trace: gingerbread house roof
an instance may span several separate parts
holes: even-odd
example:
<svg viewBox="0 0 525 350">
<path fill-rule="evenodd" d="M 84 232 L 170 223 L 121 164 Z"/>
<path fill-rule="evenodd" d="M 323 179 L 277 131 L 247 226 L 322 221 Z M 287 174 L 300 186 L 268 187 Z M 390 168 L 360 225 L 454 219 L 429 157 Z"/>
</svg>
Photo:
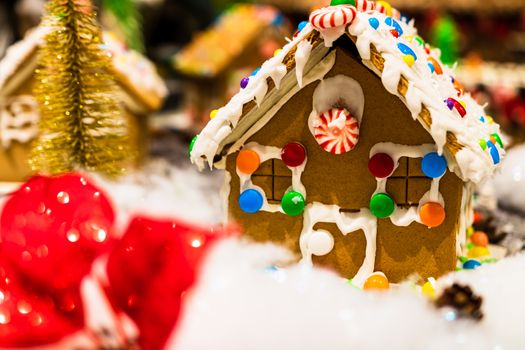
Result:
<svg viewBox="0 0 525 350">
<path fill-rule="evenodd" d="M 323 77 L 333 65 L 334 52 L 330 49 L 337 39 L 345 35 L 353 41 L 364 65 L 379 77 L 387 91 L 397 96 L 406 106 L 415 120 L 419 121 L 435 141 L 439 153 L 447 158 L 449 168 L 465 181 L 480 182 L 492 174 L 504 153 L 499 134 L 499 127 L 484 111 L 484 107 L 479 105 L 454 77 L 454 69 L 441 64 L 439 50 L 431 48 L 418 34 L 412 22 L 400 18 L 400 13 L 383 2 L 356 0 L 356 6 L 346 5 L 330 6 L 313 12 L 308 23 L 302 23 L 294 38 L 276 55 L 264 63 L 256 74 L 248 78 L 248 84 L 223 107 L 218 112 L 197 137 L 191 152 L 191 160 L 202 169 L 207 162 L 210 166 L 223 167 L 224 156 L 239 149 L 245 141 L 265 124 L 285 102 L 305 85 Z"/>
<path fill-rule="evenodd" d="M 282 22 L 282 16 L 278 10 L 271 6 L 265 5 L 239 4 L 231 8 L 221 15 L 211 27 L 200 33 L 181 51 L 173 57 L 173 65 L 178 71 L 190 76 L 205 77 L 214 77 L 222 72 L 249 47 L 250 43 L 254 41 L 264 29 L 273 26 L 279 26 Z"/>
<path fill-rule="evenodd" d="M 167 94 L 167 88 L 151 62 L 139 53 L 128 49 L 109 32 L 104 32 L 103 36 L 105 44 L 102 48 L 108 51 L 112 58 L 112 69 L 116 77 L 117 82 L 125 93 L 123 100 L 126 105 L 132 109 L 140 112 L 157 110 Z M 37 48 L 43 42 L 45 34 L 50 30 L 47 26 L 40 25 L 29 32 L 24 39 L 12 45 L 7 51 L 6 55 L 0 62 L 0 95 L 6 95 L 17 89 L 28 77 L 32 75 L 37 65 Z"/>
</svg>

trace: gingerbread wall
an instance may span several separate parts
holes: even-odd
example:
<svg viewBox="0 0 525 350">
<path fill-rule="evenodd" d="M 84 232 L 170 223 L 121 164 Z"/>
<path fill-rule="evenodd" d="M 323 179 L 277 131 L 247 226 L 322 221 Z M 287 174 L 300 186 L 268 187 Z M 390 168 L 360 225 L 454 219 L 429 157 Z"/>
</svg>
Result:
<svg viewBox="0 0 525 350">
<path fill-rule="evenodd" d="M 360 63 L 356 54 L 346 41 L 346 48 L 337 48 L 336 63 L 326 78 L 342 74 L 352 77 L 360 83 L 365 96 L 364 112 L 360 127 L 360 139 L 355 149 L 342 155 L 334 155 L 322 150 L 308 129 L 308 117 L 312 109 L 312 96 L 318 82 L 310 84 L 289 100 L 273 118 L 258 132 L 247 141 L 281 147 L 292 141 L 300 142 L 307 150 L 308 160 L 301 179 L 306 188 L 308 204 L 315 201 L 327 204 L 337 204 L 345 211 L 355 211 L 361 208 L 368 208 L 370 199 L 376 188 L 376 179 L 368 172 L 369 148 L 380 142 L 414 145 L 434 143 L 431 137 L 418 122 L 413 120 L 403 103 L 384 89 L 379 78 Z M 456 258 L 456 228 L 459 216 L 463 182 L 454 174 L 447 171 L 440 182 L 439 189 L 445 201 L 446 219 L 440 226 L 430 229 L 418 223 L 413 223 L 407 227 L 394 226 L 389 219 L 378 219 L 377 249 L 375 270 L 384 271 L 392 281 L 398 281 L 414 273 L 422 277 L 436 277 L 455 268 Z M 232 174 L 229 207 L 231 218 L 244 226 L 246 234 L 258 241 L 273 241 L 285 244 L 294 251 L 299 252 L 299 237 L 303 222 L 303 215 L 293 217 L 279 213 L 260 212 L 253 214 L 244 213 L 238 206 L 239 180 L 235 170 L 236 153 L 227 157 L 227 170 Z M 361 265 L 365 255 L 365 240 L 362 230 L 343 236 L 334 224 L 317 224 L 315 228 L 324 228 L 331 232 L 335 240 L 334 250 L 328 255 L 314 258 L 315 262 L 337 269 L 344 277 L 352 277 Z M 420 159 L 401 158 L 398 169 L 387 182 L 387 190 L 399 205 L 417 205 L 421 197 L 430 187 L 430 180 L 424 176 L 420 169 Z M 252 178 L 255 185 L 261 186 L 273 202 L 277 202 L 291 183 L 291 172 L 279 160 L 264 162 Z"/>
</svg>

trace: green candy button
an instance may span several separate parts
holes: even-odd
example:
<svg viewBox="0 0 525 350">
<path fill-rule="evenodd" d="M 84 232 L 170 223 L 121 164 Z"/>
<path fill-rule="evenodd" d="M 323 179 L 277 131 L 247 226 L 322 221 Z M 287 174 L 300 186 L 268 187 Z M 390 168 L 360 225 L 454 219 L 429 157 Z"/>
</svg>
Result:
<svg viewBox="0 0 525 350">
<path fill-rule="evenodd" d="M 331 0 L 331 1 L 330 5 L 333 6 L 346 4 L 355 6 L 355 0 Z"/>
<path fill-rule="evenodd" d="M 305 201 L 304 196 L 300 193 L 295 191 L 291 191 L 286 193 L 283 197 L 281 202 L 281 206 L 284 212 L 288 215 L 292 216 L 296 216 L 304 212 L 305 205 Z"/>
<path fill-rule="evenodd" d="M 496 141 L 498 145 L 502 148 L 503 148 L 503 144 L 501 139 L 499 135 L 496 133 L 492 133 L 491 135 Z"/>
<path fill-rule="evenodd" d="M 191 153 L 193 149 L 195 143 L 196 143 L 198 136 L 199 135 L 195 135 L 191 141 L 189 145 L 188 153 L 190 157 L 191 155 Z"/>
<path fill-rule="evenodd" d="M 486 140 L 482 139 L 479 140 L 480 147 L 484 150 L 487 148 L 487 144 Z"/>
<path fill-rule="evenodd" d="M 390 216 L 394 211 L 395 207 L 395 203 L 393 199 L 389 195 L 385 193 L 377 193 L 371 198 L 370 203 L 370 209 L 373 214 L 374 215 L 379 218 L 386 218 Z"/>
</svg>

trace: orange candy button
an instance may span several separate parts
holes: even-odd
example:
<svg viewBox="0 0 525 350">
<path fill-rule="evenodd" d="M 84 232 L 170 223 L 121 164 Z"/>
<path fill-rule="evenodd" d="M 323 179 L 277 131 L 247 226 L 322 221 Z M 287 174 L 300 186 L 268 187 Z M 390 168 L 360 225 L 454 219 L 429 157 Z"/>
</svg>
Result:
<svg viewBox="0 0 525 350">
<path fill-rule="evenodd" d="M 441 66 L 438 62 L 437 60 L 432 57 L 428 57 L 428 61 L 432 63 L 433 64 L 435 73 L 439 75 L 443 74 L 443 71 Z"/>
<path fill-rule="evenodd" d="M 363 289 L 368 291 L 373 290 L 388 290 L 389 288 L 389 282 L 386 276 L 381 272 L 375 272 L 368 277 L 364 284 Z"/>
<path fill-rule="evenodd" d="M 487 234 L 481 231 L 475 231 L 470 238 L 472 243 L 477 246 L 486 247 L 488 246 L 489 240 Z"/>
<path fill-rule="evenodd" d="M 250 150 L 241 150 L 238 155 L 236 160 L 236 164 L 239 171 L 245 174 L 251 174 L 255 172 L 258 168 L 260 164 L 260 158 L 256 151 Z"/>
<path fill-rule="evenodd" d="M 431 228 L 436 227 L 442 224 L 445 219 L 445 211 L 441 204 L 433 202 L 428 202 L 421 206 L 419 213 L 420 218 L 422 223 L 427 226 Z"/>
</svg>

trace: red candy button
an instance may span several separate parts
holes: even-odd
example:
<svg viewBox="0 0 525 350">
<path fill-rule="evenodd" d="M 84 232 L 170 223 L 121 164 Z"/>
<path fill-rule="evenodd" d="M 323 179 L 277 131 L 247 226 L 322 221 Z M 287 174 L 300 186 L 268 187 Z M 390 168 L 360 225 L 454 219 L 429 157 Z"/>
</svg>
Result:
<svg viewBox="0 0 525 350">
<path fill-rule="evenodd" d="M 394 161 L 388 154 L 382 153 L 377 153 L 369 159 L 368 167 L 370 172 L 374 177 L 379 178 L 385 178 L 391 175 L 394 170 Z"/>
<path fill-rule="evenodd" d="M 299 166 L 305 162 L 306 156 L 306 151 L 304 147 L 299 143 L 295 142 L 291 142 L 284 146 L 281 151 L 281 158 L 284 163 L 289 167 L 295 167 Z"/>
</svg>

